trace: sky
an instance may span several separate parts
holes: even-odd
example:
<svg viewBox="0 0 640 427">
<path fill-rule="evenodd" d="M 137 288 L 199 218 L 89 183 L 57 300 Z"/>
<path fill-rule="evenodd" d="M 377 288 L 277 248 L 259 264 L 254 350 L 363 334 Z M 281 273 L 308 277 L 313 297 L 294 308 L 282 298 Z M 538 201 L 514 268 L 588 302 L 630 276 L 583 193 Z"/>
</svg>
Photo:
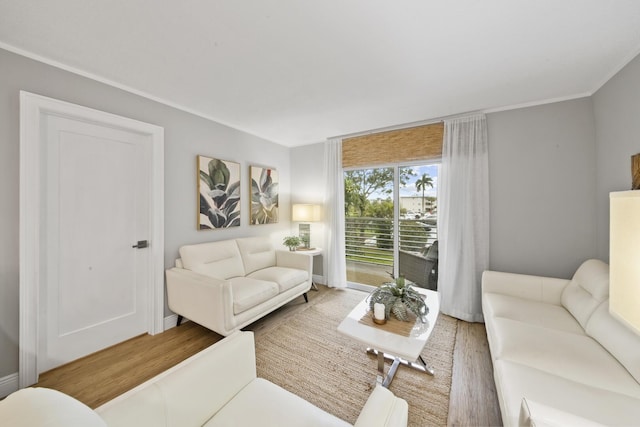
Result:
<svg viewBox="0 0 640 427">
<path fill-rule="evenodd" d="M 438 165 L 427 165 L 425 166 L 416 166 L 412 168 L 416 174 L 416 176 L 412 176 L 407 184 L 400 188 L 400 197 L 411 196 L 422 196 L 422 191 L 418 192 L 414 183 L 426 173 L 433 178 L 434 188 L 427 187 L 427 189 L 424 193 L 425 197 L 431 196 L 436 198 L 438 177 Z"/>
<path fill-rule="evenodd" d="M 413 196 L 422 197 L 422 191 L 418 192 L 414 183 L 425 173 L 432 177 L 434 186 L 433 188 L 427 187 L 424 194 L 425 197 L 437 197 L 437 192 L 438 174 L 439 166 L 436 164 L 432 164 L 428 165 L 411 167 L 415 173 L 404 186 L 400 186 L 400 197 L 408 197 Z M 369 198 L 370 200 L 381 199 L 386 199 L 389 195 L 378 193 L 374 193 Z"/>
</svg>

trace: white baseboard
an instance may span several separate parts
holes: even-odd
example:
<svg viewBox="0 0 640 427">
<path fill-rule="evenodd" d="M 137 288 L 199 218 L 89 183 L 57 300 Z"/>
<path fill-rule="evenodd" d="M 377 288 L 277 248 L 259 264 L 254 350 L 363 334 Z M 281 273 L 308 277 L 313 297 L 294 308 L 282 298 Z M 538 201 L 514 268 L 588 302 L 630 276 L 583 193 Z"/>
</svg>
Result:
<svg viewBox="0 0 640 427">
<path fill-rule="evenodd" d="M 319 275 L 313 275 L 312 278 L 313 282 L 317 284 L 326 284 L 324 277 L 325 276 Z"/>
<path fill-rule="evenodd" d="M 165 331 L 172 328 L 176 326 L 178 316 L 175 313 L 164 318 L 164 331 Z"/>
<path fill-rule="evenodd" d="M 19 389 L 19 383 L 18 376 L 19 378 L 18 372 L 10 375 L 0 378 L 0 398 L 3 398 Z"/>
<path fill-rule="evenodd" d="M 178 316 L 177 314 L 173 314 L 164 318 L 164 329 L 165 331 L 172 328 L 176 327 L 177 320 Z M 190 319 L 185 318 L 184 317 L 181 324 L 183 324 L 190 321 L 188 320 Z"/>
</svg>

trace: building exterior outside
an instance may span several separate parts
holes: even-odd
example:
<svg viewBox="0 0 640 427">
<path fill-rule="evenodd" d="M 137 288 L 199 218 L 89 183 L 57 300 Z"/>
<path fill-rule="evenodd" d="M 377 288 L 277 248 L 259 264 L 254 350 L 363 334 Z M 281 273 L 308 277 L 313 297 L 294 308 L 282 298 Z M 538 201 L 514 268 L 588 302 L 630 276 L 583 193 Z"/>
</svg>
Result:
<svg viewBox="0 0 640 427">
<path fill-rule="evenodd" d="M 420 196 L 405 196 L 400 198 L 400 208 L 402 213 L 404 210 L 418 214 L 422 214 L 422 206 L 423 198 Z M 424 197 L 424 206 L 426 213 L 434 213 L 436 209 L 437 205 L 435 198 L 429 197 Z"/>
</svg>

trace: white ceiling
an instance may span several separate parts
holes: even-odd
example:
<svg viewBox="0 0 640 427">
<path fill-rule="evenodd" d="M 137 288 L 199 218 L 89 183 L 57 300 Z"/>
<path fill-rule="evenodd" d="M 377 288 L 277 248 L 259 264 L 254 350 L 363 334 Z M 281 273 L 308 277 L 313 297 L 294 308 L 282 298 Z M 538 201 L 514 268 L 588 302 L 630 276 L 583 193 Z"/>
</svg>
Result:
<svg viewBox="0 0 640 427">
<path fill-rule="evenodd" d="M 590 95 L 640 51 L 640 0 L 317 0 L 0 0 L 0 46 L 79 72 L 287 146 L 294 146 L 323 141 L 330 137 L 479 110 L 487 110 Z"/>
</svg>

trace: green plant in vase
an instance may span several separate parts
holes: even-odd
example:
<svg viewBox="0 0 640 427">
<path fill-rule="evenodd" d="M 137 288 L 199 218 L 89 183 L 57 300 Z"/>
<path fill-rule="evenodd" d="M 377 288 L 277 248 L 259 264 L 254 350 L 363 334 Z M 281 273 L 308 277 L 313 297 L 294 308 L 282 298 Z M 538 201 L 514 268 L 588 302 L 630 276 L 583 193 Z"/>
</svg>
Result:
<svg viewBox="0 0 640 427">
<path fill-rule="evenodd" d="M 283 239 L 283 244 L 288 247 L 290 251 L 294 251 L 300 246 L 302 242 L 300 238 L 297 236 L 288 236 Z"/>
<path fill-rule="evenodd" d="M 374 304 L 380 303 L 385 305 L 385 318 L 389 318 L 391 312 L 398 319 L 402 321 L 410 321 L 409 312 L 413 313 L 422 323 L 426 323 L 426 317 L 429 311 L 422 294 L 413 289 L 411 285 L 407 284 L 404 277 L 400 276 L 393 282 L 385 283 L 373 291 L 368 297 L 370 310 L 373 311 Z"/>
</svg>

